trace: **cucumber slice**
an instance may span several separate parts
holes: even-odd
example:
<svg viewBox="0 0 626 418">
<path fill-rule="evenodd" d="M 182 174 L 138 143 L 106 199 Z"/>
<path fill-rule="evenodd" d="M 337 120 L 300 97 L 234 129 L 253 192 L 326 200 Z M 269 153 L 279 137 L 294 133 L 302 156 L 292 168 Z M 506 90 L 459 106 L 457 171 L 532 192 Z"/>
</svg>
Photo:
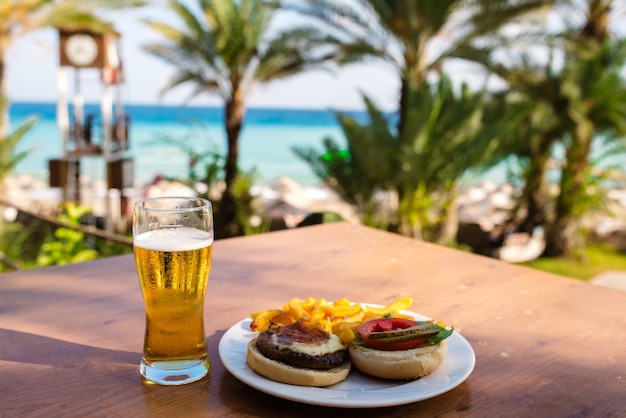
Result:
<svg viewBox="0 0 626 418">
<path fill-rule="evenodd" d="M 436 334 L 440 332 L 442 329 L 433 323 L 425 322 L 409 328 L 399 329 L 388 331 L 372 332 L 367 335 L 367 339 L 376 339 L 381 341 L 392 342 L 406 341 L 413 339 Z"/>
</svg>

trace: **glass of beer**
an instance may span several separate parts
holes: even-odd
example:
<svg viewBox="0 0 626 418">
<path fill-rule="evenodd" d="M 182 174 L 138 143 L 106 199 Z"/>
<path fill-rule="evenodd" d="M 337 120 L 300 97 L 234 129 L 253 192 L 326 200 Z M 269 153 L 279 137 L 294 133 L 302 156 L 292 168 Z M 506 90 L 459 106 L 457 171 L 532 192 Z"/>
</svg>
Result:
<svg viewBox="0 0 626 418">
<path fill-rule="evenodd" d="M 150 382 L 166 385 L 179 385 L 199 380 L 207 374 L 210 367 L 203 320 L 205 294 L 211 265 L 213 241 L 213 219 L 211 203 L 206 199 L 181 197 L 164 197 L 137 201 L 134 206 L 133 221 L 133 242 L 136 266 L 144 301 L 146 318 L 143 354 L 140 366 L 141 375 Z"/>
</svg>

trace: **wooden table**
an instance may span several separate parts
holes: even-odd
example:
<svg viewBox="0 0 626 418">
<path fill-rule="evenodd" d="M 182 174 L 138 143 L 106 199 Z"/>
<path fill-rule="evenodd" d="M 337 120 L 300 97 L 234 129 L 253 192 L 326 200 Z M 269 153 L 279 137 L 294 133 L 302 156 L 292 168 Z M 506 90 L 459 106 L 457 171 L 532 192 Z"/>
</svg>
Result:
<svg viewBox="0 0 626 418">
<path fill-rule="evenodd" d="M 160 387 L 141 382 L 138 367 L 142 345 L 144 321 L 143 306 L 132 256 L 123 256 L 74 265 L 0 275 L 0 416 L 95 416 L 320 417 L 327 416 L 364 417 L 474 416 L 481 417 L 626 417 L 626 292 L 604 288 L 359 226 L 337 223 L 216 242 L 205 315 L 212 367 L 208 378 L 180 387 Z M 255 311 L 278 307 L 293 297 L 323 297 L 329 300 L 345 297 L 349 300 L 385 304 L 405 294 L 414 297 L 413 310 L 451 324 L 471 343 L 476 355 L 476 367 L 467 380 L 456 388 L 438 397 L 407 405 L 373 409 L 335 409 L 292 402 L 264 394 L 240 382 L 224 369 L 218 355 L 218 341 L 230 326 Z"/>
</svg>

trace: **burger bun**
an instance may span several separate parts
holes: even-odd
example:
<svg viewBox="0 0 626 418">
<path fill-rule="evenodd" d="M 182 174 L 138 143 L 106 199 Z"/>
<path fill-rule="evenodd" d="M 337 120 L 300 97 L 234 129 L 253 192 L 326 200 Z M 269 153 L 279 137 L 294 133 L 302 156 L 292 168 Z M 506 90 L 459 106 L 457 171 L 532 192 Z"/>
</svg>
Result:
<svg viewBox="0 0 626 418">
<path fill-rule="evenodd" d="M 385 351 L 362 346 L 349 345 L 349 354 L 352 364 L 363 373 L 376 377 L 385 379 L 406 380 L 414 379 L 428 375 L 441 365 L 447 352 L 447 341 L 443 340 L 439 344 L 431 346 L 413 348 L 413 349 L 393 351 Z"/>
<path fill-rule="evenodd" d="M 351 369 L 351 364 L 349 360 L 344 361 L 340 366 L 327 370 L 317 370 L 295 367 L 265 357 L 258 349 L 256 345 L 256 337 L 248 343 L 247 350 L 247 363 L 256 373 L 274 381 L 292 385 L 316 387 L 326 387 L 340 382 L 346 379 Z"/>
</svg>

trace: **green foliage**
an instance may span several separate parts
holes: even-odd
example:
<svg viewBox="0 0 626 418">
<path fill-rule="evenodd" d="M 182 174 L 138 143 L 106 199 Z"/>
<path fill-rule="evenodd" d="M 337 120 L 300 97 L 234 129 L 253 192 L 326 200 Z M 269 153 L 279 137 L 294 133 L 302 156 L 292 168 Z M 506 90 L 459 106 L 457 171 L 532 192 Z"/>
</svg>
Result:
<svg viewBox="0 0 626 418">
<path fill-rule="evenodd" d="M 0 217 L 0 272 L 29 269 L 50 265 L 63 264 L 90 260 L 96 258 L 106 257 L 132 253 L 132 245 L 111 241 L 107 239 L 97 237 L 69 228 L 56 228 L 50 222 L 21 213 L 15 221 L 9 222 Z M 86 207 L 73 204 L 67 204 L 65 212 L 59 215 L 58 220 L 74 225 L 78 225 L 80 221 L 89 211 Z"/>
<path fill-rule="evenodd" d="M 129 244 L 117 242 L 112 242 L 112 241 L 100 238 L 98 238 L 93 240 L 94 244 L 92 245 L 98 254 L 98 258 L 102 258 L 120 255 L 125 254 L 129 254 L 133 253 L 133 249 L 132 244 Z"/>
<path fill-rule="evenodd" d="M 603 28 L 608 18 L 608 9 L 597 15 L 590 13 L 587 25 L 598 29 L 591 38 L 584 33 L 579 35 L 573 49 L 565 55 L 565 62 L 558 79 L 565 100 L 567 113 L 563 115 L 564 122 L 568 128 L 564 141 L 565 157 L 560 179 L 560 192 L 556 199 L 555 219 L 548 230 L 546 252 L 551 255 L 571 255 L 580 247 L 585 245 L 584 232 L 581 228 L 580 216 L 589 205 L 591 194 L 588 193 L 592 165 L 592 153 L 594 145 L 605 138 L 613 138 L 621 142 L 626 134 L 626 84 L 622 74 L 626 58 L 626 41 L 622 40 L 612 41 Z M 597 6 L 590 3 L 589 8 Z"/>
<path fill-rule="evenodd" d="M 287 2 L 291 8 L 318 21 L 329 35 L 341 40 L 341 47 L 336 61 L 342 64 L 348 64 L 372 57 L 389 63 L 399 75 L 401 87 L 399 98 L 397 132 L 392 132 L 366 100 L 371 121 L 366 127 L 340 117 L 340 121 L 349 143 L 349 158 L 338 158 L 324 163 L 312 149 L 295 149 L 296 154 L 309 163 L 317 176 L 326 181 L 346 200 L 356 206 L 365 223 L 384 225 L 408 235 L 439 242 L 448 242 L 446 223 L 453 208 L 457 182 L 470 170 L 488 167 L 501 152 L 499 142 L 504 139 L 515 115 L 510 113 L 503 119 L 490 120 L 483 112 L 484 97 L 482 93 L 472 93 L 465 85 L 456 93 L 447 78 L 441 75 L 443 64 L 454 57 L 472 61 L 486 56 L 478 46 L 484 44 L 510 22 L 520 22 L 529 14 L 545 5 L 543 0 L 527 0 L 516 2 L 485 0 L 427 2 L 361 0 L 347 4 L 326 0 L 313 0 L 309 2 Z M 380 206 L 374 199 L 382 191 L 391 192 L 384 199 L 397 195 L 398 207 L 385 217 L 380 216 Z M 336 155 L 339 151 L 337 144 L 325 137 L 326 155 Z M 439 83 L 429 85 L 429 76 L 441 76 Z M 523 25 L 517 25 L 516 35 L 522 36 Z"/>
<path fill-rule="evenodd" d="M 46 236 L 52 235 L 51 226 L 44 222 L 34 219 L 27 222 L 13 221 L 15 222 L 9 222 L 0 217 L 0 252 L 3 256 L 3 260 L 0 263 L 0 272 L 2 272 L 25 269 L 36 267 L 35 260 L 42 242 Z"/>
<path fill-rule="evenodd" d="M 384 115 L 368 98 L 364 97 L 370 122 L 362 125 L 348 115 L 336 114 L 347 141 L 348 149 L 344 150 L 330 136 L 323 140 L 324 152 L 320 153 L 312 147 L 293 147 L 292 151 L 300 158 L 308 163 L 315 175 L 330 186 L 343 200 L 355 207 L 364 224 L 385 229 L 390 222 L 389 213 L 386 214 L 377 198 L 377 192 L 382 192 L 392 185 L 391 181 L 394 162 L 393 158 L 396 139 L 390 129 L 388 121 Z"/>
<path fill-rule="evenodd" d="M 217 150 L 216 144 L 207 143 L 208 146 L 199 150 L 190 145 L 197 141 L 193 141 L 193 135 L 184 137 L 176 138 L 171 136 L 163 135 L 159 137 L 158 141 L 162 143 L 174 146 L 184 153 L 188 157 L 187 176 L 185 179 L 178 179 L 193 189 L 195 189 L 198 182 L 204 183 L 209 188 L 217 182 L 221 177 L 220 169 L 223 164 L 224 158 Z M 200 194 L 203 197 L 208 197 L 208 191 Z M 207 136 L 208 134 L 201 132 L 197 134 Z"/>
<path fill-rule="evenodd" d="M 27 247 L 23 245 L 28 237 L 28 230 L 19 226 L 18 224 L 7 222 L 0 215 L 0 272 L 20 268 L 22 256 Z M 24 136 L 36 123 L 36 119 L 30 118 L 5 138 L 0 139 L 0 198 L 4 197 L 5 192 L 4 181 L 12 172 L 17 164 L 21 161 L 28 155 L 28 151 L 24 151 L 17 153 L 15 151 L 16 146 Z M 0 102 L 5 101 L 0 96 Z M 0 209 L 4 209 L 1 205 Z"/>
<path fill-rule="evenodd" d="M 626 255 L 610 247 L 603 245 L 593 244 L 578 250 L 578 256 L 569 258 L 561 257 L 543 257 L 531 262 L 525 263 L 523 265 L 536 269 L 552 273 L 579 279 L 587 281 L 599 274 L 606 271 L 621 271 L 626 270 Z"/>
<path fill-rule="evenodd" d="M 325 152 L 321 154 L 310 148 L 293 148 L 295 154 L 308 163 L 319 178 L 327 183 L 345 200 L 355 206 L 364 223 L 379 227 L 399 230 L 402 234 L 438 242 L 449 240 L 445 227 L 456 196 L 456 183 L 464 177 L 472 167 L 479 167 L 492 155 L 505 128 L 496 122 L 485 126 L 483 119 L 484 94 L 471 92 L 465 85 L 456 93 L 449 79 L 442 78 L 432 86 L 425 84 L 410 89 L 407 96 L 409 101 L 404 109 L 406 122 L 401 133 L 394 132 L 384 114 L 365 98 L 369 116 L 369 123 L 361 124 L 348 116 L 337 115 L 342 127 L 348 143 L 348 153 L 341 157 L 341 149 L 331 138 L 324 139 Z M 396 207 L 388 205 L 390 198 L 395 195 L 399 201 Z M 380 199 L 383 192 L 388 194 Z"/>
<path fill-rule="evenodd" d="M 68 227 L 60 227 L 55 230 L 53 238 L 48 238 L 41 247 L 39 254 L 36 260 L 37 266 L 44 266 L 59 265 L 82 262 L 96 259 L 100 256 L 97 251 L 89 247 L 85 240 L 85 233 Z M 62 205 L 63 212 L 58 217 L 59 220 L 70 225 L 80 225 L 80 219 L 92 211 L 89 207 L 77 205 L 73 203 L 66 203 Z"/>
<path fill-rule="evenodd" d="M 0 183 L 12 172 L 16 165 L 28 155 L 28 151 L 23 151 L 18 153 L 14 152 L 17 145 L 24 136 L 36 123 L 36 119 L 30 118 L 20 126 L 6 138 L 0 140 Z"/>
<path fill-rule="evenodd" d="M 200 196 L 211 200 L 209 195 L 211 188 L 222 178 L 220 169 L 225 158 L 216 151 L 216 146 L 203 150 L 198 150 L 190 145 L 193 141 L 186 137 L 176 138 L 169 136 L 161 136 L 160 141 L 178 148 L 187 155 L 189 163 L 186 178 L 175 179 L 194 189 Z M 255 171 L 247 172 L 240 171 L 233 186 L 233 195 L 235 199 L 237 220 L 242 227 L 244 235 L 250 235 L 265 232 L 269 229 L 269 223 L 257 214 L 253 197 L 250 191 L 256 179 Z M 198 182 L 206 184 L 206 191 L 197 192 Z"/>
<path fill-rule="evenodd" d="M 401 233 L 437 242 L 448 239 L 441 235 L 455 196 L 455 183 L 463 177 L 469 169 L 478 165 L 491 153 L 495 136 L 494 129 L 483 126 L 483 93 L 473 93 L 464 85 L 459 94 L 455 92 L 450 80 L 444 77 L 432 88 L 424 83 L 416 88 L 409 87 L 408 104 L 405 109 L 405 124 L 399 136 L 399 147 L 395 165 L 398 169 L 394 181 L 398 191 L 400 203 L 399 216 Z"/>
<path fill-rule="evenodd" d="M 515 26 L 514 35 L 521 37 L 534 26 L 528 24 L 530 15 L 546 6 L 546 0 L 460 0 L 414 1 L 362 0 L 346 2 L 339 2 L 335 0 L 311 0 L 307 1 L 285 0 L 282 4 L 316 20 L 327 34 L 337 40 L 340 47 L 334 59 L 341 65 L 360 63 L 370 58 L 388 64 L 399 77 L 401 85 L 398 106 L 399 117 L 398 126 L 401 132 L 405 127 L 405 109 L 408 105 L 407 94 L 411 84 L 419 88 L 422 83 L 428 83 L 429 77 L 442 75 L 444 64 L 455 59 L 475 61 L 483 55 L 478 46 L 490 42 L 504 28 Z"/>
<path fill-rule="evenodd" d="M 269 231 L 269 220 L 263 218 L 259 215 L 258 210 L 255 206 L 255 200 L 251 193 L 251 189 L 255 183 L 256 175 L 254 171 L 248 173 L 240 171 L 234 185 L 233 192 L 236 204 L 236 213 L 238 222 L 242 226 L 244 235 L 253 235 Z"/>
</svg>

